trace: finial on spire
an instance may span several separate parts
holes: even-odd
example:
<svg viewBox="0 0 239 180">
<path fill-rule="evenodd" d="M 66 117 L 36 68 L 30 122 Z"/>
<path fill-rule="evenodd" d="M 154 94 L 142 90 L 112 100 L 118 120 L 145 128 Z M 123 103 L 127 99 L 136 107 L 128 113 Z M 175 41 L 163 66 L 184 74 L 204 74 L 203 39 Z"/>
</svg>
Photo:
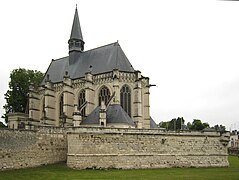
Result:
<svg viewBox="0 0 239 180">
<path fill-rule="evenodd" d="M 76 10 L 77 8 L 77 2 L 76 4 Z"/>
</svg>

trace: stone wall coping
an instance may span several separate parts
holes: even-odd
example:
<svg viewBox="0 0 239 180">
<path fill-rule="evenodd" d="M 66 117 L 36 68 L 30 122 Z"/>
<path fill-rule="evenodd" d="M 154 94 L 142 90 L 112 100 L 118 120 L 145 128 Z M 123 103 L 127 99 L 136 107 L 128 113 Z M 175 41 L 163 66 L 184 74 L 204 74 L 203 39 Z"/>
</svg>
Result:
<svg viewBox="0 0 239 180">
<path fill-rule="evenodd" d="M 21 132 L 36 132 L 39 130 L 25 129 L 16 129 L 4 128 L 0 128 L 0 132 L 3 131 L 8 131 Z"/>
<path fill-rule="evenodd" d="M 92 133 L 97 134 L 95 133 L 104 134 L 133 134 L 152 135 L 158 135 L 177 136 L 204 136 L 219 137 L 221 136 L 219 132 L 200 132 L 194 131 L 190 132 L 180 131 L 182 132 L 167 131 L 159 129 L 133 129 L 127 128 L 115 128 L 89 127 L 72 127 L 74 128 L 70 128 L 67 130 L 67 134 L 71 134 L 88 133 Z"/>
<path fill-rule="evenodd" d="M 201 154 L 152 154 L 146 153 L 134 154 L 136 153 L 130 154 L 112 154 L 114 153 L 110 154 L 74 154 L 68 153 L 67 156 L 78 156 L 87 157 L 92 156 L 90 157 L 99 156 L 228 156 L 228 154 Z"/>
<path fill-rule="evenodd" d="M 206 137 L 220 137 L 220 134 L 206 134 L 190 133 L 173 133 L 163 132 L 159 133 L 147 132 L 103 132 L 87 131 L 84 131 L 80 132 L 67 132 L 67 135 L 82 134 L 82 133 L 87 134 L 117 134 L 124 135 L 128 134 L 128 135 L 132 134 L 139 135 L 154 135 L 171 136 L 189 136 Z"/>
<path fill-rule="evenodd" d="M 124 134 L 153 135 L 158 135 L 177 136 L 202 136 L 215 137 L 219 137 L 221 136 L 220 132 L 213 132 L 193 131 L 182 131 L 180 132 L 168 131 L 160 129 L 144 129 L 124 128 L 115 128 L 105 127 L 107 128 L 99 127 L 58 127 L 40 126 L 36 126 L 30 129 L 16 129 L 0 128 L 0 132 L 3 131 L 17 131 L 21 132 L 22 131 L 27 131 L 43 133 L 58 133 L 77 134 L 81 133 L 108 134 L 119 134 L 123 135 Z M 224 135 L 226 134 L 221 134 Z"/>
<path fill-rule="evenodd" d="M 58 133 L 62 133 L 60 134 L 66 133 L 66 129 L 68 128 L 56 127 L 34 127 L 36 128 L 26 129 L 16 129 L 4 128 L 0 128 L 0 132 L 7 131 L 23 132 L 28 132 L 43 133 L 51 134 Z"/>
</svg>

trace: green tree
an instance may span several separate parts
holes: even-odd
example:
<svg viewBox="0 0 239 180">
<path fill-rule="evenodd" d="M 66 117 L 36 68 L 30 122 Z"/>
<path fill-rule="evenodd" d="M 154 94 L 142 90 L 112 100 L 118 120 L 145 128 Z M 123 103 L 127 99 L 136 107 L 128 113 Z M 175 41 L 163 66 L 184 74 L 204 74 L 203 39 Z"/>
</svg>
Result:
<svg viewBox="0 0 239 180">
<path fill-rule="evenodd" d="M 163 121 L 159 123 L 159 127 L 163 128 L 168 129 L 168 126 L 169 122 L 163 122 Z"/>
<path fill-rule="evenodd" d="M 191 129 L 192 125 L 189 121 L 187 124 L 187 129 Z"/>
<path fill-rule="evenodd" d="M 221 132 L 225 132 L 226 130 L 225 126 L 221 125 L 215 125 L 213 128 L 217 131 Z"/>
<path fill-rule="evenodd" d="M 210 125 L 207 123 L 203 123 L 204 129 L 206 128 L 210 128 Z"/>
<path fill-rule="evenodd" d="M 184 121 L 183 117 L 177 117 L 179 118 L 175 118 L 170 121 L 164 122 L 160 122 L 159 126 L 163 128 L 166 128 L 168 130 L 175 130 L 173 131 L 177 130 L 181 130 L 184 126 L 185 119 Z"/>
<path fill-rule="evenodd" d="M 206 128 L 209 128 L 210 127 L 208 123 L 202 123 L 201 120 L 197 119 L 194 119 L 190 127 L 187 127 L 191 130 L 193 130 L 200 131 Z"/>
<path fill-rule="evenodd" d="M 32 85 L 36 87 L 39 86 L 44 76 L 44 74 L 39 71 L 33 70 L 28 70 L 22 68 L 16 69 L 15 69 L 11 72 L 10 76 L 9 89 L 4 95 L 4 97 L 6 101 L 6 103 L 3 107 L 5 110 L 5 114 L 1 117 L 6 119 L 5 120 L 6 124 L 8 121 L 6 114 L 10 112 L 19 112 L 26 113 L 27 109 L 28 98 L 29 86 Z"/>
<path fill-rule="evenodd" d="M 178 130 L 182 130 L 184 125 L 185 121 L 183 117 L 178 117 L 176 121 L 176 129 Z"/>
<path fill-rule="evenodd" d="M 202 120 L 194 119 L 192 123 L 192 125 L 190 129 L 190 130 L 194 130 L 199 131 L 204 129 L 204 127 L 201 121 Z"/>
<path fill-rule="evenodd" d="M 168 122 L 168 130 L 175 130 L 176 124 L 176 118 L 172 119 L 172 120 Z"/>
<path fill-rule="evenodd" d="M 7 127 L 3 124 L 4 123 L 0 121 L 0 128 L 2 128 Z"/>
</svg>

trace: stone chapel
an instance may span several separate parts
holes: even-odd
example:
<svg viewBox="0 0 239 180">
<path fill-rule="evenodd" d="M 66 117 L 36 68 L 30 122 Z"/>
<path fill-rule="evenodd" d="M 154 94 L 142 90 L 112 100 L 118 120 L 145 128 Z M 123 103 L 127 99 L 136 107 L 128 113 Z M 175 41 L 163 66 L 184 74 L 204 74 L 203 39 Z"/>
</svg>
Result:
<svg viewBox="0 0 239 180">
<path fill-rule="evenodd" d="M 90 50 L 84 51 L 84 43 L 77 9 L 76 7 L 70 38 L 68 41 L 69 53 L 67 57 L 52 60 L 46 72 L 40 87 L 30 87 L 29 98 L 29 121 L 31 125 L 39 125 L 63 127 L 80 126 L 89 126 L 94 127 L 96 126 L 122 128 L 158 128 L 150 115 L 149 88 L 150 90 L 149 78 L 142 75 L 140 71 L 135 70 L 127 58 L 118 42 L 116 42 Z"/>
<path fill-rule="evenodd" d="M 137 169 L 183 167 L 229 167 L 227 147 L 230 135 L 229 133 L 211 132 L 191 132 L 185 131 L 173 132 L 158 128 L 150 115 L 149 89 L 153 85 L 149 84 L 149 78 L 142 75 L 140 71 L 135 70 L 127 58 L 118 42 L 93 49 L 84 51 L 84 43 L 77 8 L 76 8 L 70 37 L 68 41 L 69 53 L 67 57 L 52 60 L 39 87 L 29 86 L 29 113 L 8 113 L 8 128 L 13 129 L 28 129 L 23 131 L 4 129 L 0 130 L 0 170 L 31 167 L 62 162 L 66 162 L 68 167 L 76 169 Z"/>
</svg>

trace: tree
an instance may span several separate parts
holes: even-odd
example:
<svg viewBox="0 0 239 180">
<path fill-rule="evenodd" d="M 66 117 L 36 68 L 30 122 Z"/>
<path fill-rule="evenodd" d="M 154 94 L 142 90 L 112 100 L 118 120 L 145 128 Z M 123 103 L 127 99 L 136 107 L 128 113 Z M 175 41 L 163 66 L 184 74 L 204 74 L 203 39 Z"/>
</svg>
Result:
<svg viewBox="0 0 239 180">
<path fill-rule="evenodd" d="M 183 117 L 180 118 L 179 116 L 177 119 L 175 118 L 170 121 L 164 122 L 160 122 L 159 126 L 163 128 L 166 128 L 168 130 L 175 130 L 173 131 L 177 130 L 181 130 L 184 126 L 185 119 L 184 121 Z"/>
<path fill-rule="evenodd" d="M 164 128 L 168 130 L 174 131 L 185 130 L 200 131 L 205 129 L 206 128 L 210 128 L 210 126 L 208 123 L 202 123 L 202 121 L 198 119 L 194 119 L 192 123 L 190 122 L 187 123 L 187 125 L 184 125 L 185 121 L 183 117 L 177 117 L 179 118 L 175 118 L 170 121 L 167 121 L 163 122 L 163 121 L 159 123 L 159 127 Z M 220 132 L 222 133 L 226 131 L 226 130 L 225 126 L 221 125 L 216 125 L 210 129 L 215 129 L 215 130 Z"/>
<path fill-rule="evenodd" d="M 206 128 L 209 128 L 210 127 L 208 123 L 202 123 L 201 120 L 197 119 L 194 119 L 191 125 L 189 123 L 189 127 L 187 127 L 191 130 L 201 131 L 202 130 Z"/>
<path fill-rule="evenodd" d="M 159 127 L 163 128 L 168 129 L 168 126 L 169 122 L 163 122 L 163 121 L 159 123 Z"/>
<path fill-rule="evenodd" d="M 204 129 L 206 128 L 210 128 L 209 124 L 207 123 L 203 123 Z"/>
<path fill-rule="evenodd" d="M 189 121 L 187 124 L 187 129 L 191 129 L 192 125 Z"/>
<path fill-rule="evenodd" d="M 213 128 L 217 131 L 221 132 L 222 133 L 226 131 L 226 130 L 225 126 L 222 125 L 218 126 L 220 125 L 215 125 Z"/>
<path fill-rule="evenodd" d="M 204 127 L 201 121 L 202 120 L 194 119 L 192 123 L 192 125 L 190 129 L 190 130 L 194 130 L 199 131 L 204 129 Z"/>
<path fill-rule="evenodd" d="M 7 127 L 3 124 L 4 123 L 0 121 L 0 128 L 2 128 Z"/>
<path fill-rule="evenodd" d="M 28 70 L 20 68 L 19 69 L 15 69 L 11 72 L 10 76 L 9 89 L 4 95 L 5 101 L 6 99 L 6 103 L 3 107 L 5 110 L 5 114 L 1 117 L 6 119 L 5 120 L 6 124 L 8 121 L 6 114 L 10 112 L 19 112 L 26 113 L 27 108 L 28 98 L 29 86 L 32 85 L 36 87 L 39 86 L 44 76 L 44 74 L 39 71 L 33 70 Z"/>
</svg>

